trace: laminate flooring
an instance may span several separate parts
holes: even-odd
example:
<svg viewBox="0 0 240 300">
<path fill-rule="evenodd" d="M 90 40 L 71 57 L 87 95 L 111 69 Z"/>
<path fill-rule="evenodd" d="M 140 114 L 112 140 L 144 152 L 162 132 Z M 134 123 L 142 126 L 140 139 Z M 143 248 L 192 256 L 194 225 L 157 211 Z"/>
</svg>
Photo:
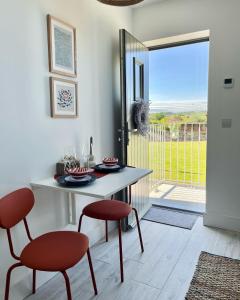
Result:
<svg viewBox="0 0 240 300">
<path fill-rule="evenodd" d="M 117 230 L 109 233 L 109 241 L 107 244 L 104 239 L 91 247 L 91 252 L 99 294 L 95 297 L 94 294 L 87 261 L 85 257 L 79 264 L 68 271 L 71 282 L 73 299 L 86 300 L 94 299 L 99 300 L 183 300 L 188 290 L 201 251 L 206 251 L 214 254 L 226 256 L 240 260 L 240 233 L 233 232 L 210 228 L 203 226 L 203 218 L 199 217 L 192 230 L 188 230 L 169 226 L 142 220 L 141 225 L 145 249 L 143 255 L 140 250 L 140 246 L 136 228 L 123 234 L 123 245 L 124 265 L 125 283 L 120 283 L 118 240 Z M 25 300 L 66 300 L 65 284 L 61 274 L 59 274 L 38 289 L 35 295 L 28 296 Z"/>
</svg>

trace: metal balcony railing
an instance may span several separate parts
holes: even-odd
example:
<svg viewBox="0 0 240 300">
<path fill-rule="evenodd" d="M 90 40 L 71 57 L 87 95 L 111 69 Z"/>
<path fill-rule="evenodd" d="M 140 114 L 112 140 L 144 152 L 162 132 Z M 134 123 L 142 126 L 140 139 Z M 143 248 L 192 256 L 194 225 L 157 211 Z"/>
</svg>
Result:
<svg viewBox="0 0 240 300">
<path fill-rule="evenodd" d="M 172 123 L 170 124 L 151 124 L 149 131 L 149 166 L 153 171 L 150 180 L 152 188 L 161 182 L 170 182 L 176 184 L 194 187 L 200 187 L 205 188 L 206 184 L 206 155 L 207 133 L 207 123 Z"/>
</svg>

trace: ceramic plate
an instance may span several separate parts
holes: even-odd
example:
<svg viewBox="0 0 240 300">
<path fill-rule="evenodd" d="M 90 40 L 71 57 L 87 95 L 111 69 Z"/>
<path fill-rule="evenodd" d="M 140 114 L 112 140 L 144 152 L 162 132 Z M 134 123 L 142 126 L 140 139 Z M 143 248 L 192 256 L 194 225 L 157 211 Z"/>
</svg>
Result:
<svg viewBox="0 0 240 300">
<path fill-rule="evenodd" d="M 65 175 L 63 176 L 59 176 L 61 177 L 57 178 L 57 182 L 61 185 L 67 187 L 65 186 L 74 187 L 79 187 L 84 186 L 90 184 L 96 180 L 96 176 L 92 175 L 87 175 L 79 178 L 75 178 L 70 175 Z"/>
<path fill-rule="evenodd" d="M 112 166 L 108 166 L 104 164 L 100 164 L 98 165 L 97 165 L 94 167 L 95 171 L 99 172 L 110 173 L 117 172 L 123 169 L 124 168 L 126 167 L 123 165 L 119 165 L 119 164 Z"/>
</svg>

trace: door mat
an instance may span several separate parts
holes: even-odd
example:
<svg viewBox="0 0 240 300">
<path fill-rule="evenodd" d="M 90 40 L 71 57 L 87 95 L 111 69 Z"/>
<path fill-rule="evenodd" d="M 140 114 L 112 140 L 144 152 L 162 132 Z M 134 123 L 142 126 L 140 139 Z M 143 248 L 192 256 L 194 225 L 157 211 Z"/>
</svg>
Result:
<svg viewBox="0 0 240 300">
<path fill-rule="evenodd" d="M 143 219 L 146 220 L 163 224 L 182 228 L 191 230 L 193 227 L 196 221 L 199 216 L 199 214 L 191 213 L 174 209 L 164 208 L 155 207 L 151 207 L 149 211 L 144 215 Z"/>
</svg>

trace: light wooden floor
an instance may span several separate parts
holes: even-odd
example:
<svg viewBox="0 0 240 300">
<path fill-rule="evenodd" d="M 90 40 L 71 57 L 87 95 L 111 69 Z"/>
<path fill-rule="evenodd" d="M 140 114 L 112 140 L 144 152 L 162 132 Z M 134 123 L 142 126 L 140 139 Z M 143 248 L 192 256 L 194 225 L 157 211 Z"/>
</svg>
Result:
<svg viewBox="0 0 240 300">
<path fill-rule="evenodd" d="M 145 253 L 141 254 L 136 229 L 123 234 L 125 282 L 121 284 L 119 274 L 118 240 L 115 231 L 110 236 L 110 242 L 106 243 L 103 241 L 92 247 L 91 251 L 99 293 L 98 297 L 94 297 L 86 259 L 68 272 L 71 278 L 73 299 L 86 300 L 92 299 L 101 300 L 180 300 L 184 299 L 194 272 L 199 255 L 202 250 L 216 254 L 240 259 L 240 234 L 226 231 L 208 228 L 202 225 L 202 218 L 199 217 L 192 231 L 179 228 L 159 224 L 146 221 L 142 221 L 141 224 L 145 246 Z M 25 298 L 28 300 L 66 300 L 65 287 L 63 279 L 59 274 L 51 280 L 37 291 L 36 295 Z"/>
</svg>

